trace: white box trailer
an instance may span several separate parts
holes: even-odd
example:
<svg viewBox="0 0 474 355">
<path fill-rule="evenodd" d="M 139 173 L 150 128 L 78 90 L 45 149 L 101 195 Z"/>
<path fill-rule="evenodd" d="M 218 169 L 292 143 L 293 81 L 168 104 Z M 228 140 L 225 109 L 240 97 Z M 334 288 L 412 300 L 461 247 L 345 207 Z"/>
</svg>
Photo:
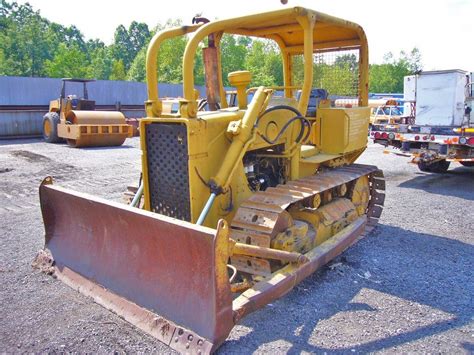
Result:
<svg viewBox="0 0 474 355">
<path fill-rule="evenodd" d="M 404 77 L 404 101 L 407 102 L 415 102 L 416 100 L 416 75 L 410 75 Z"/>
<path fill-rule="evenodd" d="M 412 162 L 418 164 L 419 169 L 425 172 L 443 173 L 447 171 L 451 162 L 457 162 L 467 167 L 474 167 L 474 73 L 470 73 L 460 70 L 447 70 L 443 71 L 435 71 L 423 72 L 415 76 L 406 76 L 404 83 L 405 113 L 411 107 L 415 106 L 415 124 L 387 125 L 374 125 L 370 133 L 375 142 L 390 148 L 384 152 L 392 153 L 412 158 Z"/>
<path fill-rule="evenodd" d="M 416 125 L 425 126 L 447 126 L 460 127 L 465 119 L 465 104 L 468 81 L 468 73 L 461 70 L 446 70 L 444 71 L 429 71 L 420 73 L 416 79 Z"/>
</svg>

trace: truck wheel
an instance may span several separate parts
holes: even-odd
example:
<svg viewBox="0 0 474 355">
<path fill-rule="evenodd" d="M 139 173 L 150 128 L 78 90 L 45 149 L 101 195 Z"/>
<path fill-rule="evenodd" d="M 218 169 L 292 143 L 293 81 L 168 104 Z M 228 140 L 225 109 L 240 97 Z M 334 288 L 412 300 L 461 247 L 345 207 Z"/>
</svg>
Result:
<svg viewBox="0 0 474 355">
<path fill-rule="evenodd" d="M 451 163 L 445 160 L 440 160 L 430 165 L 430 170 L 435 173 L 445 173 L 448 169 Z"/>
<path fill-rule="evenodd" d="M 420 161 L 419 161 L 417 165 L 418 165 L 419 170 L 425 172 L 431 172 L 430 168 L 431 166 L 432 165 L 428 165 L 426 162 Z"/>
<path fill-rule="evenodd" d="M 57 131 L 57 127 L 59 123 L 59 116 L 57 113 L 53 112 L 49 112 L 44 116 L 43 121 L 42 132 L 43 130 L 43 137 L 46 142 L 51 143 L 57 143 L 61 141 L 61 140 L 58 136 Z"/>
<path fill-rule="evenodd" d="M 459 163 L 466 167 L 474 167 L 474 161 L 462 161 Z"/>
</svg>

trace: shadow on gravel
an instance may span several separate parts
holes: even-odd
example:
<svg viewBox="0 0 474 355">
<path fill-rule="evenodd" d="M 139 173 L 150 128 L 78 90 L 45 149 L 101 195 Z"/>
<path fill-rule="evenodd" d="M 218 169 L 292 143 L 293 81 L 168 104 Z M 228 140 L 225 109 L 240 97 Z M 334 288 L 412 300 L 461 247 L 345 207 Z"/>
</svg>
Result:
<svg viewBox="0 0 474 355">
<path fill-rule="evenodd" d="M 472 343 L 463 343 L 462 346 L 468 353 L 473 354 L 474 352 L 474 344 Z"/>
<path fill-rule="evenodd" d="M 435 194 L 458 197 L 469 200 L 474 200 L 474 168 L 462 167 L 453 169 L 444 174 L 439 174 L 423 173 L 419 172 L 417 176 L 398 185 L 399 187 L 417 189 Z M 460 186 L 466 187 L 460 190 Z"/>
<path fill-rule="evenodd" d="M 20 150 L 16 151 L 11 151 L 10 154 L 11 155 L 15 157 L 21 158 L 31 163 L 44 163 L 51 162 L 51 159 L 43 155 L 24 150 Z"/>
<path fill-rule="evenodd" d="M 263 344 L 273 342 L 283 342 L 284 351 L 290 346 L 288 353 L 293 354 L 304 352 L 317 353 L 364 353 L 390 349 L 428 337 L 471 324 L 474 313 L 473 301 L 474 283 L 471 271 L 474 267 L 474 246 L 456 240 L 411 231 L 382 224 L 370 236 L 360 241 L 334 262 L 343 266 L 342 273 L 330 265 L 305 280 L 284 298 L 243 320 L 242 325 L 252 330 L 234 340 L 229 340 L 219 349 L 219 353 L 232 353 L 234 348 L 246 353 L 254 352 Z M 458 344 L 468 350 L 472 350 L 474 346 L 468 341 Z M 371 297 L 375 292 L 384 297 L 378 302 Z M 369 269 L 372 275 L 369 279 L 361 277 Z M 368 335 L 361 328 L 363 323 L 372 334 Z M 425 309 L 423 315 L 418 315 L 419 309 Z M 350 327 L 356 322 L 356 330 Z M 265 346 L 258 351 L 265 352 Z M 394 327 L 392 331 L 386 328 Z"/>
</svg>

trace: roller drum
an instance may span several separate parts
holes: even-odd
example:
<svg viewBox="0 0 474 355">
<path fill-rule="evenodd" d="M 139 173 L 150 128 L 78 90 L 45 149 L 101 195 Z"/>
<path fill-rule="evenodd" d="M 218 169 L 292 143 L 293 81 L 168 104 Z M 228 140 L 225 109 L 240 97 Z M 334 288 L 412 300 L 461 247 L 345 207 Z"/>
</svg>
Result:
<svg viewBox="0 0 474 355">
<path fill-rule="evenodd" d="M 124 115 L 118 111 L 77 111 L 73 110 L 68 112 L 66 116 L 66 120 L 73 124 L 105 124 L 103 125 L 112 124 L 126 124 L 126 120 Z"/>
<path fill-rule="evenodd" d="M 115 111 L 78 111 L 72 110 L 66 114 L 66 121 L 72 125 L 93 125 L 97 126 L 120 125 L 125 125 L 127 124 L 125 116 L 121 112 Z M 109 131 L 103 131 L 107 128 L 102 128 L 93 128 L 97 130 L 97 134 L 81 134 L 78 138 L 74 139 L 70 137 L 66 137 L 66 140 L 69 146 L 77 148 L 80 147 L 105 146 L 119 146 L 123 144 L 129 133 L 119 133 L 114 131 L 120 128 L 110 128 Z"/>
</svg>

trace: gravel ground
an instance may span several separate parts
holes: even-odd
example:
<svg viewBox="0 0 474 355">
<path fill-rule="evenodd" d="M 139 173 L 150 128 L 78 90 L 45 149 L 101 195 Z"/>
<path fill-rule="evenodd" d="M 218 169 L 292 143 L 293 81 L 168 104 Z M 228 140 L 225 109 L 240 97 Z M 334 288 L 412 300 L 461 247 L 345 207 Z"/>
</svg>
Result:
<svg viewBox="0 0 474 355">
<path fill-rule="evenodd" d="M 218 353 L 364 353 L 368 352 L 405 353 L 474 353 L 474 235 L 474 169 L 453 164 L 446 175 L 423 174 L 405 158 L 382 154 L 383 147 L 370 145 L 359 162 L 377 165 L 384 170 L 387 182 L 387 197 L 380 225 L 370 234 L 329 265 L 307 279 L 288 295 L 246 318 L 232 332 Z M 121 148 L 71 149 L 64 145 L 50 145 L 37 140 L 0 141 L 0 303 L 0 352 L 14 353 L 25 352 L 172 352 L 161 343 L 135 329 L 120 318 L 54 279 L 33 270 L 30 265 L 36 253 L 43 246 L 43 229 L 37 193 L 37 189 L 43 177 L 51 174 L 59 185 L 119 201 L 126 186 L 137 183 L 140 169 L 138 138 L 132 138 Z"/>
</svg>

